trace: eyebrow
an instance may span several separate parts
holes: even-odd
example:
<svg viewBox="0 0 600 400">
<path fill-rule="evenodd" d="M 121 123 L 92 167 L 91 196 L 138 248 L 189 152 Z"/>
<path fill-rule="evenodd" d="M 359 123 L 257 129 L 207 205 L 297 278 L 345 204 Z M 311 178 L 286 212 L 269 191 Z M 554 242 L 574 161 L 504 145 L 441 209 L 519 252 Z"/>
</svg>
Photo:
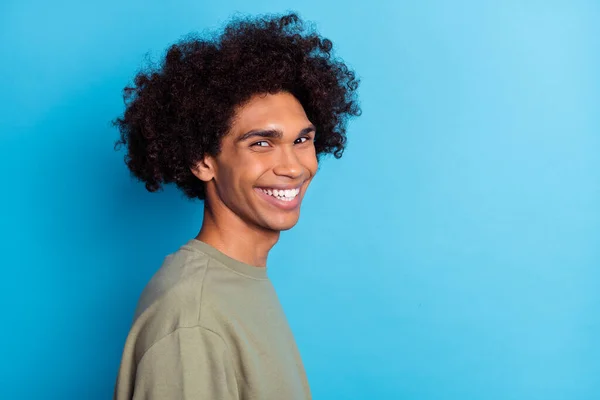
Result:
<svg viewBox="0 0 600 400">
<path fill-rule="evenodd" d="M 267 130 L 259 129 L 255 129 L 247 132 L 237 138 L 236 141 L 237 143 L 245 141 L 251 138 L 257 137 L 264 138 L 280 139 L 283 137 L 283 133 L 281 130 L 273 129 L 265 129 Z M 311 124 L 311 125 L 303 129 L 299 132 L 298 137 L 305 135 L 311 132 L 315 132 L 316 130 L 315 126 Z"/>
</svg>

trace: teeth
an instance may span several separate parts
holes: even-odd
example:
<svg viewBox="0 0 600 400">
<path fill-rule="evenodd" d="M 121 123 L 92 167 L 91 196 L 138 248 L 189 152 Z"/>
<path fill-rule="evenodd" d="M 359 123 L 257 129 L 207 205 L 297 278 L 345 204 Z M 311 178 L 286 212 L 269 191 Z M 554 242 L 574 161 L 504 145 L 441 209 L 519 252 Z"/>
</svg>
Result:
<svg viewBox="0 0 600 400">
<path fill-rule="evenodd" d="M 262 189 L 263 192 L 267 194 L 275 197 L 281 200 L 287 201 L 291 201 L 298 195 L 300 190 L 298 189 L 281 190 L 275 189 Z"/>
</svg>

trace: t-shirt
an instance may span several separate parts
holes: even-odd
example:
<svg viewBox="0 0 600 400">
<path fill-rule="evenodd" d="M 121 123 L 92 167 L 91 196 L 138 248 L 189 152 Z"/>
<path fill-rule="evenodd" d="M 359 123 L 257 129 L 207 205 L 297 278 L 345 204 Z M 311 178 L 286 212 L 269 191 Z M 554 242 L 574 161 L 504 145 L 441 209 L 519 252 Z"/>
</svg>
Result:
<svg viewBox="0 0 600 400">
<path fill-rule="evenodd" d="M 213 399 L 276 400 L 310 399 L 311 395 L 306 375 L 296 344 L 274 288 L 268 277 L 266 268 L 249 265 L 229 257 L 206 243 L 193 239 L 164 259 L 163 264 L 147 285 L 140 298 L 133 323 L 125 344 L 114 393 L 115 400 L 136 399 Z"/>
</svg>

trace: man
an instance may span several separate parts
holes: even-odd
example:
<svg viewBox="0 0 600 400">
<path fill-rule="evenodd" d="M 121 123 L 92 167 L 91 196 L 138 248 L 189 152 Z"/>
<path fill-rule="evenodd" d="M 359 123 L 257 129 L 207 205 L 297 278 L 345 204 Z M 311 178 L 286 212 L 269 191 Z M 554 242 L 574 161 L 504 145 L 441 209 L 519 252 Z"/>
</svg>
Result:
<svg viewBox="0 0 600 400">
<path fill-rule="evenodd" d="M 125 88 L 126 111 L 115 123 L 122 133 L 118 144 L 127 146 L 126 164 L 151 192 L 159 189 L 163 183 L 175 182 L 188 197 L 204 200 L 204 218 L 199 234 L 168 257 L 142 293 L 124 349 L 114 399 L 306 399 L 311 397 L 303 365 L 291 332 L 266 270 L 268 251 L 277 243 L 281 231 L 292 228 L 298 221 L 301 201 L 317 170 L 320 155 L 331 153 L 339 159 L 345 146 L 345 120 L 360 113 L 355 93 L 358 83 L 353 73 L 340 61 L 331 57 L 332 42 L 305 28 L 295 13 L 281 17 L 269 17 L 231 22 L 216 40 L 191 38 L 170 47 L 160 68 L 137 74 L 133 86 Z"/>
</svg>

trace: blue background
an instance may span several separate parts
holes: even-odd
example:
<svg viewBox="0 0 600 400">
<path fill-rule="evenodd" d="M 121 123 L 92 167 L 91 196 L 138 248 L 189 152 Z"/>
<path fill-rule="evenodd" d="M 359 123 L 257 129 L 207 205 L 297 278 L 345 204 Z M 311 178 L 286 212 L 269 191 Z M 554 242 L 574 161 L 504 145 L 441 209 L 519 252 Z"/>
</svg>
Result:
<svg viewBox="0 0 600 400">
<path fill-rule="evenodd" d="M 0 4 L 0 70 L 1 272 L 0 399 L 109 399 L 135 304 L 143 287 L 167 254 L 197 233 L 202 219 L 202 203 L 186 201 L 173 186 L 155 195 L 130 178 L 120 154 L 112 149 L 118 133 L 108 123 L 123 110 L 121 91 L 148 57 L 156 60 L 169 45 L 191 31 L 219 28 L 236 11 L 250 14 L 296 10 L 333 41 L 339 55 L 360 74 L 363 115 L 349 124 L 349 145 L 342 160 L 326 159 L 304 202 L 300 224 L 284 234 L 269 258 L 270 273 L 296 336 L 315 399 L 600 399 L 600 3 L 595 1 L 379 1 L 140 1 L 4 1 Z"/>
</svg>

